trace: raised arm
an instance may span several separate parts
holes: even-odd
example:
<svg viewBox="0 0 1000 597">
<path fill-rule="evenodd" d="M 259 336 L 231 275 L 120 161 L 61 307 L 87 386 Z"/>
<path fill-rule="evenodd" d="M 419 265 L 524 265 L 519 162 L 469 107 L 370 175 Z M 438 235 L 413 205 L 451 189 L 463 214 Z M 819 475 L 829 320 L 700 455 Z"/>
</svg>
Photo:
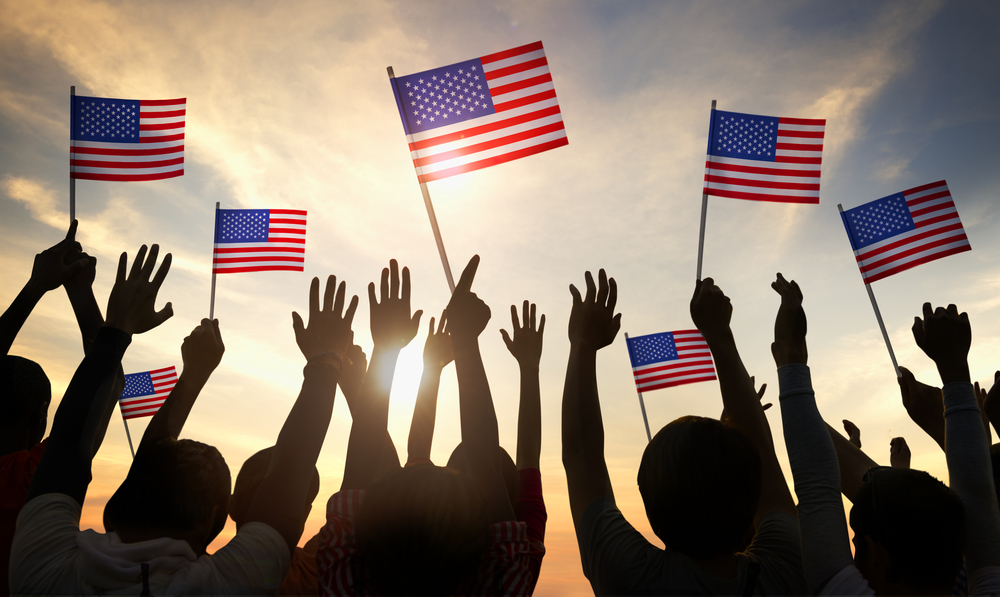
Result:
<svg viewBox="0 0 1000 597">
<path fill-rule="evenodd" d="M 193 405 L 210 376 L 220 363 L 225 349 L 221 336 L 218 320 L 203 319 L 200 324 L 184 340 L 181 347 L 183 370 L 181 375 L 168 397 L 152 418 L 143 435 L 140 446 L 150 445 L 165 437 L 178 439 Z"/>
<path fill-rule="evenodd" d="M 0 348 L 4 355 L 8 354 L 18 333 L 37 303 L 47 291 L 57 288 L 65 283 L 85 268 L 94 269 L 90 258 L 72 258 L 82 255 L 80 245 L 74 240 L 78 222 L 74 220 L 63 240 L 35 256 L 30 278 L 11 304 L 0 317 Z"/>
<path fill-rule="evenodd" d="M 155 306 L 156 295 L 169 269 L 171 257 L 168 253 L 154 277 L 153 273 L 159 246 L 152 245 L 147 259 L 145 246 L 141 247 L 130 270 L 126 276 L 127 254 L 121 254 L 116 281 L 110 296 L 105 324 L 96 337 L 93 345 L 76 372 L 55 415 L 48 445 L 30 486 L 26 502 L 45 493 L 64 493 L 82 505 L 91 478 L 92 450 L 97 436 L 105 433 L 108 402 L 116 399 L 109 391 L 101 392 L 99 388 L 114 376 L 133 334 L 142 333 L 159 325 L 173 314 L 170 303 L 157 313 Z"/>
<path fill-rule="evenodd" d="M 841 499 L 841 483 L 836 450 L 816 405 L 807 363 L 806 318 L 802 305 L 802 294 L 795 282 L 786 281 L 780 273 L 772 286 L 782 299 L 775 321 L 774 341 L 770 349 L 778 369 L 780 395 L 779 399 L 783 422 L 782 427 L 798 499 L 798 511 L 801 534 L 804 573 L 811 593 L 816 594 L 831 577 L 853 563 L 848 532 Z"/>
<path fill-rule="evenodd" d="M 522 319 L 523 325 L 519 324 L 516 305 L 511 305 L 512 337 L 504 330 L 500 331 L 505 344 L 518 363 L 520 372 L 520 398 L 519 403 L 516 464 L 518 470 L 539 468 L 541 445 L 541 415 L 539 369 L 545 320 L 544 313 L 536 323 L 536 305 L 525 300 L 522 307 L 523 313 Z"/>
<path fill-rule="evenodd" d="M 604 430 L 597 385 L 596 364 L 597 351 L 613 342 L 621 326 L 621 314 L 614 313 L 617 300 L 617 286 L 614 278 L 608 278 L 602 268 L 599 272 L 599 288 L 589 271 L 585 273 L 586 294 L 583 298 L 575 286 L 569 285 L 573 301 L 569 324 L 570 352 L 564 388 L 562 407 L 562 459 L 566 473 L 572 517 L 577 530 L 584 512 L 593 501 L 600 498 L 615 499 L 604 454 Z"/>
<path fill-rule="evenodd" d="M 730 325 L 733 309 L 730 300 L 710 277 L 697 282 L 690 306 L 692 319 L 710 347 L 715 364 L 726 415 L 745 429 L 757 447 L 761 460 L 761 491 L 755 516 L 755 525 L 759 522 L 760 517 L 769 512 L 782 511 L 796 515 L 796 510 L 775 453 L 769 426 L 751 377 L 748 373 L 739 354 Z"/>
<path fill-rule="evenodd" d="M 390 391 L 399 352 L 416 336 L 422 311 L 416 311 L 411 317 L 410 304 L 410 275 L 407 267 L 402 269 L 402 286 L 396 260 L 390 260 L 390 267 L 382 270 L 380 289 L 380 301 L 376 299 L 374 282 L 369 285 L 371 331 L 374 344 L 370 364 L 360 392 L 359 408 L 352 411 L 353 419 L 346 460 L 342 489 L 367 489 L 379 479 L 380 463 L 391 457 L 384 452 L 395 448 L 386 441 Z"/>
<path fill-rule="evenodd" d="M 246 520 L 266 523 L 279 532 L 293 551 L 301 535 L 305 513 L 301 505 L 307 502 L 308 489 L 332 414 L 337 384 L 341 376 L 345 353 L 353 343 L 352 323 L 358 302 L 356 295 L 344 312 L 346 285 L 342 282 L 338 288 L 335 276 L 329 276 L 322 310 L 319 306 L 319 279 L 314 277 L 310 289 L 309 323 L 305 326 L 298 313 L 293 312 L 293 327 L 298 345 L 306 359 L 301 390 L 277 438 L 270 466 L 255 495 Z"/>
<path fill-rule="evenodd" d="M 479 256 L 475 254 L 464 270 L 447 308 L 448 318 L 448 331 L 452 337 L 459 390 L 460 413 L 462 440 L 465 449 L 467 472 L 477 484 L 487 504 L 490 521 L 494 523 L 514 520 L 513 511 L 498 463 L 499 435 L 493 401 L 480 350 L 478 339 L 491 317 L 491 309 L 470 290 L 479 265 Z"/>
<path fill-rule="evenodd" d="M 423 369 L 412 418 L 407 447 L 407 462 L 415 462 L 430 459 L 431 448 L 436 416 L 437 397 L 443 368 L 454 359 L 451 337 L 445 330 L 447 318 L 447 310 L 443 310 L 435 334 L 435 317 L 430 319 L 428 334 L 423 353 Z"/>
<path fill-rule="evenodd" d="M 840 472 L 841 493 L 852 502 L 863 484 L 863 477 L 870 468 L 880 466 L 864 453 L 858 445 L 838 432 L 831 426 L 827 424 L 827 430 L 835 448 Z"/>
<path fill-rule="evenodd" d="M 954 304 L 932 310 L 930 302 L 923 305 L 923 318 L 916 317 L 912 330 L 917 345 L 935 362 L 943 384 L 944 408 L 946 432 L 946 453 L 951 487 L 961 498 L 966 510 L 966 544 L 964 552 L 971 580 L 976 570 L 988 566 L 1000 566 L 1000 512 L 993 483 L 988 441 L 983 429 L 979 406 L 974 392 L 968 365 L 968 354 L 971 344 L 972 333 L 967 314 L 959 312 Z"/>
</svg>

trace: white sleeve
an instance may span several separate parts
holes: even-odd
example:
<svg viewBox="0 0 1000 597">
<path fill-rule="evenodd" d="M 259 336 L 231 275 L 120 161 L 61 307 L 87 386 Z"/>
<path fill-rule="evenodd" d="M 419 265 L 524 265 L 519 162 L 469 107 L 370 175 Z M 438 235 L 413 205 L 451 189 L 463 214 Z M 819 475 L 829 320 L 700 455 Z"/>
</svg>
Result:
<svg viewBox="0 0 1000 597">
<path fill-rule="evenodd" d="M 38 496 L 26 503 L 20 511 L 12 544 L 9 574 L 10 594 L 69 594 L 78 593 L 74 561 L 79 553 L 76 537 L 80 532 L 79 525 L 81 507 L 74 499 L 64 494 L 50 493 Z"/>
</svg>

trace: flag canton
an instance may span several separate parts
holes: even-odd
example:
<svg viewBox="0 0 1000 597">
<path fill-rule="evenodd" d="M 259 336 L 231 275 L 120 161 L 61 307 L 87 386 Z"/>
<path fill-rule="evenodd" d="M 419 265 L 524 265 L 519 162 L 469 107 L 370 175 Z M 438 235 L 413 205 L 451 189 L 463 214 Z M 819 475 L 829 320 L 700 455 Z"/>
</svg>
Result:
<svg viewBox="0 0 1000 597">
<path fill-rule="evenodd" d="M 404 113 L 404 125 L 409 135 L 493 114 L 495 110 L 481 62 L 477 58 L 447 66 L 397 78 L 395 83 L 399 92 L 401 104 L 400 108 Z"/>
<path fill-rule="evenodd" d="M 654 363 L 679 359 L 672 332 L 662 333 L 632 338 L 628 340 L 631 350 L 631 355 L 634 368 Z"/>
<path fill-rule="evenodd" d="M 265 209 L 258 210 L 220 210 L 218 225 L 215 242 L 223 243 L 268 242 L 269 220 L 269 210 Z"/>
<path fill-rule="evenodd" d="M 857 250 L 886 239 L 915 229 L 915 225 L 904 196 L 901 192 L 848 210 L 844 214 L 844 219 L 849 228 L 849 235 L 854 249 Z"/>
<path fill-rule="evenodd" d="M 709 144 L 709 154 L 717 156 L 772 162 L 775 160 L 779 118 L 715 110 L 713 115 L 712 134 Z"/>
<path fill-rule="evenodd" d="M 77 96 L 73 96 L 75 120 L 73 124 L 72 140 L 124 143 L 139 143 L 140 101 L 130 100 Z"/>
<path fill-rule="evenodd" d="M 122 399 L 131 397 L 151 395 L 155 393 L 152 382 L 151 376 L 149 372 L 133 373 L 125 375 L 125 383 L 124 390 L 121 396 Z"/>
</svg>

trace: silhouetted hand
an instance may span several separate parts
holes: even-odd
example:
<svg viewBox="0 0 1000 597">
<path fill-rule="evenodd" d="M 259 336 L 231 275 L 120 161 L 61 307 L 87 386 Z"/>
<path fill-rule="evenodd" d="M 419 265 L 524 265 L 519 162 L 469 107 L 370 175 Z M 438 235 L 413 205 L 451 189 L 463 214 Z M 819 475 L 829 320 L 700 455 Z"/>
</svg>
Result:
<svg viewBox="0 0 1000 597">
<path fill-rule="evenodd" d="M 930 302 L 923 304 L 923 319 L 915 317 L 912 332 L 917 345 L 935 362 L 945 384 L 958 381 L 969 382 L 967 358 L 972 338 L 971 326 L 966 313 L 959 314 L 957 307 L 951 303 L 947 308 L 939 307 L 933 311 Z"/>
<path fill-rule="evenodd" d="M 778 367 L 792 363 L 806 364 L 808 356 L 806 342 L 807 323 L 805 314 L 801 305 L 803 297 L 798 285 L 795 281 L 788 281 L 779 273 L 771 286 L 782 298 L 775 321 L 774 341 L 771 346 L 772 355 Z"/>
<path fill-rule="evenodd" d="M 987 443 L 992 445 L 992 436 L 990 428 L 990 421 L 984 405 L 988 394 L 985 388 L 981 388 L 978 381 L 974 383 L 974 391 L 980 411 L 986 433 Z"/>
<path fill-rule="evenodd" d="M 340 379 L 338 382 L 351 409 L 353 412 L 353 404 L 355 400 L 360 394 L 361 387 L 367 371 L 367 357 L 363 349 L 358 345 L 352 345 L 347 350 Z"/>
<path fill-rule="evenodd" d="M 545 314 L 542 315 L 536 326 L 536 305 L 525 300 L 522 307 L 523 313 L 522 318 L 524 325 L 520 326 L 516 305 L 511 305 L 511 317 L 513 333 L 513 340 L 504 329 L 499 330 L 508 349 L 521 366 L 532 366 L 538 368 L 542 351 L 542 344 L 545 321 Z"/>
<path fill-rule="evenodd" d="M 712 277 L 696 281 L 695 289 L 690 304 L 690 309 L 692 320 L 703 336 L 710 336 L 715 333 L 724 332 L 729 330 L 733 309 L 730 299 L 724 293 L 720 287 L 715 284 Z"/>
<path fill-rule="evenodd" d="M 916 380 L 913 374 L 906 368 L 900 367 L 901 378 L 897 378 L 900 388 L 903 405 L 911 419 L 930 436 L 944 448 L 944 432 L 945 426 L 943 396 L 940 388 L 928 385 Z"/>
<path fill-rule="evenodd" d="M 417 334 L 422 310 L 417 311 L 410 317 L 410 276 L 408 268 L 404 267 L 402 271 L 402 285 L 400 289 L 400 279 L 397 260 L 392 259 L 389 268 L 384 268 L 381 274 L 380 301 L 376 300 L 375 283 L 370 283 L 368 289 L 370 305 L 370 319 L 372 336 L 375 347 L 398 351 L 410 343 Z"/>
<path fill-rule="evenodd" d="M 757 391 L 758 400 L 761 402 L 766 391 L 767 385 L 766 383 L 763 383 Z M 720 420 L 725 420 L 728 418 L 728 414 L 724 408 L 720 416 Z M 764 412 L 774 405 L 771 403 L 765 403 L 761 405 Z M 755 376 L 750 376 L 750 381 L 751 385 L 755 385 Z"/>
<path fill-rule="evenodd" d="M 998 430 L 998 435 L 1000 435 L 1000 371 L 996 371 L 994 377 L 994 383 L 987 395 L 982 407 L 989 419 Z"/>
<path fill-rule="evenodd" d="M 294 330 L 297 344 L 307 360 L 316 355 L 326 352 L 330 353 L 337 352 L 344 353 L 353 343 L 353 332 L 351 328 L 358 302 L 358 296 L 353 296 L 349 305 L 344 312 L 346 285 L 343 281 L 337 286 L 336 276 L 332 275 L 328 277 L 322 310 L 319 304 L 319 279 L 314 277 L 311 283 L 309 299 L 309 325 L 304 327 L 302 317 L 296 312 L 292 313 Z"/>
<path fill-rule="evenodd" d="M 172 316 L 172 305 L 168 302 L 162 310 L 156 312 L 155 305 L 156 295 L 169 270 L 172 258 L 169 252 L 165 257 L 155 276 L 150 279 L 156 263 L 159 247 L 155 243 L 149 250 L 149 255 L 146 259 L 147 246 L 143 245 L 139 250 L 132 266 L 126 276 L 126 270 L 128 262 L 127 254 L 123 252 L 120 257 L 115 284 L 110 294 L 105 325 L 119 329 L 129 334 L 139 334 L 156 327 Z"/>
<path fill-rule="evenodd" d="M 446 332 L 447 316 L 446 308 L 442 313 L 440 319 L 437 323 L 437 330 L 435 334 L 435 318 L 431 317 L 429 324 L 428 336 L 425 342 L 423 353 L 424 367 L 442 369 L 454 360 L 454 352 L 450 335 Z"/>
<path fill-rule="evenodd" d="M 78 224 L 77 220 L 73 220 L 65 238 L 54 246 L 36 255 L 28 284 L 33 286 L 44 292 L 57 288 L 65 283 L 82 270 L 88 267 L 92 270 L 96 260 L 82 253 L 81 246 L 74 240 Z M 91 273 L 91 282 L 93 278 Z"/>
<path fill-rule="evenodd" d="M 485 328 L 491 316 L 491 309 L 470 290 L 477 271 L 480 260 L 479 255 L 473 255 L 462 274 L 447 308 L 447 332 L 455 338 L 477 338 Z"/>
<path fill-rule="evenodd" d="M 847 432 L 849 441 L 859 449 L 862 447 L 860 436 L 860 430 L 852 421 L 845 419 L 842 421 L 845 431 Z"/>
<path fill-rule="evenodd" d="M 893 468 L 906 469 L 910 469 L 911 453 L 909 447 L 903 437 L 896 437 L 891 440 L 890 445 L 890 463 Z"/>
<path fill-rule="evenodd" d="M 621 313 L 614 314 L 617 298 L 617 285 L 614 278 L 608 278 L 605 272 L 602 268 L 599 272 L 599 287 L 595 285 L 592 275 L 589 271 L 585 272 L 586 296 L 582 299 L 578 289 L 571 283 L 570 290 L 573 300 L 573 304 L 569 322 L 569 337 L 572 344 L 595 351 L 612 344 L 621 326 Z"/>
<path fill-rule="evenodd" d="M 222 339 L 218 319 L 210 320 L 206 318 L 183 340 L 181 349 L 184 375 L 192 376 L 202 380 L 207 380 L 220 363 L 224 353 L 225 347 Z"/>
</svg>

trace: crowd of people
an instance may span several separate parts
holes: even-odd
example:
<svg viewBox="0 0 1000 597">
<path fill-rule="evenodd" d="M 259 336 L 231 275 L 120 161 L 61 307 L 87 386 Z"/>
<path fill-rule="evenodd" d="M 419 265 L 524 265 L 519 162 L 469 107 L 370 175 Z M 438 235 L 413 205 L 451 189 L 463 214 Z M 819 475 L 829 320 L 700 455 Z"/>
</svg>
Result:
<svg viewBox="0 0 1000 597">
<path fill-rule="evenodd" d="M 472 290 L 480 259 L 472 257 L 440 318 L 430 320 L 404 464 L 387 430 L 391 382 L 400 351 L 418 336 L 422 311 L 411 311 L 409 270 L 393 261 L 368 288 L 372 352 L 354 343 L 354 318 L 359 302 L 335 276 L 311 281 L 307 319 L 293 312 L 293 334 L 305 360 L 300 391 L 275 441 L 243 462 L 234 484 L 224 456 L 213 446 L 181 437 L 184 424 L 226 350 L 219 321 L 203 319 L 180 346 L 184 371 L 143 434 L 127 476 L 103 509 L 104 533 L 80 529 L 80 515 L 92 477 L 92 464 L 124 386 L 121 362 L 133 336 L 151 330 L 173 316 L 170 302 L 157 311 L 158 292 L 172 261 L 155 245 L 119 259 L 116 280 L 103 314 L 92 289 L 97 263 L 75 239 L 76 221 L 63 240 L 36 256 L 30 278 L 0 318 L 3 390 L 0 400 L 0 590 L 17 594 L 531 595 L 542 571 L 546 515 L 539 466 L 541 435 L 540 361 L 545 319 L 529 301 L 511 308 L 512 332 L 502 338 L 521 370 L 515 458 L 500 447 L 497 419 L 479 343 L 492 311 Z M 825 422 L 817 408 L 809 372 L 803 292 L 779 273 L 771 285 L 780 298 L 771 348 L 778 374 L 782 425 L 797 501 L 793 499 L 778 460 L 761 395 L 743 364 L 730 326 L 733 304 L 711 277 L 697 281 L 690 306 L 692 320 L 712 350 L 724 409 L 719 419 L 683 416 L 656 432 L 637 466 L 637 481 L 649 523 L 666 548 L 654 546 L 626 520 L 617 506 L 607 467 L 596 368 L 598 351 L 615 341 L 620 328 L 616 282 L 600 269 L 597 280 L 587 271 L 583 292 L 571 284 L 570 346 L 562 405 L 562 458 L 583 569 L 596 595 L 741 595 L 1000 594 L 1000 444 L 990 447 L 990 424 L 1000 427 L 1000 370 L 989 393 L 971 383 L 968 360 L 972 332 L 967 315 L 954 307 L 925 306 L 912 325 L 915 342 L 938 367 L 941 388 L 919 382 L 904 368 L 899 379 L 902 406 L 946 453 L 951 486 L 911 467 L 909 450 L 902 438 L 893 439 L 889 467 L 881 467 L 861 450 L 860 429 L 844 420 L 847 438 Z M 38 363 L 9 354 L 18 332 L 43 294 L 64 286 L 78 322 L 85 354 L 54 414 L 51 433 L 45 437 L 52 387 Z M 350 409 L 352 422 L 341 488 L 326 500 L 326 525 L 300 548 L 298 544 L 320 487 L 316 464 L 331 418 L 338 385 Z M 458 380 L 462 440 L 443 467 L 430 460 L 441 371 L 453 361 Z M 206 551 L 231 516 L 237 527 L 233 540 L 210 555 Z M 852 501 L 853 555 L 841 495 Z"/>
</svg>

